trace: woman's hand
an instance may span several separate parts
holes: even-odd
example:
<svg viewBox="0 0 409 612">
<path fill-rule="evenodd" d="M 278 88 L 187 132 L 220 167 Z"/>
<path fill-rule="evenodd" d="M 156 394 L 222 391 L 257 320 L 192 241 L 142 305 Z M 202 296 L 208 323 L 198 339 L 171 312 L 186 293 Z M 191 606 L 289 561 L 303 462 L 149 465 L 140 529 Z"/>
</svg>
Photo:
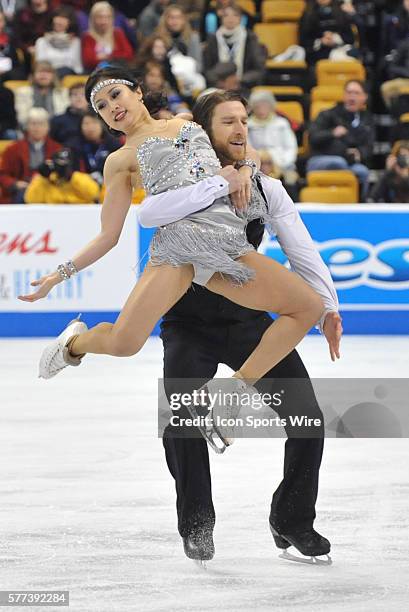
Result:
<svg viewBox="0 0 409 612">
<path fill-rule="evenodd" d="M 39 287 L 38 291 L 32 294 L 17 296 L 22 301 L 29 302 L 33 302 L 45 297 L 51 290 L 55 285 L 59 284 L 62 280 L 58 272 L 55 272 L 51 274 L 44 276 L 37 280 L 30 282 L 31 286 Z"/>
<path fill-rule="evenodd" d="M 342 324 L 342 320 L 338 312 L 329 312 L 326 316 L 324 321 L 323 332 L 325 336 L 328 343 L 330 352 L 331 360 L 334 361 L 340 358 L 340 349 L 339 351 L 341 337 L 343 332 Z"/>
</svg>

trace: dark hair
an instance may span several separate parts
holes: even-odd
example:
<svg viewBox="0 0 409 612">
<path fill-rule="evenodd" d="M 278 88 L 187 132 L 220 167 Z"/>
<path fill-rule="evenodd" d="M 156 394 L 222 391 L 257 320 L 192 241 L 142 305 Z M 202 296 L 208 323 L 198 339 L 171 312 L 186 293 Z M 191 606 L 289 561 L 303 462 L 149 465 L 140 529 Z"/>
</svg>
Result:
<svg viewBox="0 0 409 612">
<path fill-rule="evenodd" d="M 105 123 L 100 120 L 99 116 L 94 113 L 93 111 L 87 111 L 81 115 L 80 122 L 80 133 L 83 137 L 82 126 L 83 128 L 83 123 L 85 118 L 90 118 L 97 122 L 101 128 L 102 132 L 101 135 L 102 137 L 106 136 L 107 129 L 108 129 Z"/>
<path fill-rule="evenodd" d="M 214 92 L 200 96 L 192 109 L 193 121 L 201 125 L 210 137 L 212 133 L 211 125 L 215 108 L 220 104 L 227 102 L 240 102 L 247 111 L 248 109 L 248 103 L 246 99 L 237 92 L 233 91 L 222 91 L 216 90 Z"/>
<path fill-rule="evenodd" d="M 79 89 L 84 89 L 85 85 L 84 82 L 80 81 L 75 81 L 68 89 L 69 94 L 70 96 L 72 92 Z"/>
<path fill-rule="evenodd" d="M 85 95 L 91 109 L 91 93 L 94 87 L 101 81 L 107 79 L 123 79 L 132 82 L 133 86 L 127 85 L 128 88 L 133 91 L 139 87 L 142 91 L 143 101 L 149 113 L 153 116 L 168 105 L 168 101 L 166 96 L 163 92 L 153 93 L 148 92 L 145 87 L 140 72 L 128 68 L 122 65 L 109 64 L 94 70 L 88 79 L 85 85 Z M 108 131 L 113 135 L 122 137 L 123 133 L 108 127 Z"/>
<path fill-rule="evenodd" d="M 236 14 L 236 15 L 241 17 L 243 14 L 243 12 L 240 6 L 233 1 L 233 2 L 222 9 L 222 13 L 224 13 L 225 10 L 229 9 L 233 10 Z"/>
<path fill-rule="evenodd" d="M 366 83 L 366 82 L 363 81 L 358 79 L 350 79 L 344 83 L 344 92 L 348 86 L 352 83 L 354 83 L 358 84 L 365 93 L 368 94 L 368 87 Z"/>
<path fill-rule="evenodd" d="M 50 16 L 49 22 L 48 31 L 52 31 L 53 25 L 53 21 L 55 17 L 61 17 L 66 18 L 69 22 L 67 32 L 73 34 L 78 35 L 78 25 L 74 9 L 70 6 L 64 6 L 64 5 L 55 9 Z"/>
</svg>

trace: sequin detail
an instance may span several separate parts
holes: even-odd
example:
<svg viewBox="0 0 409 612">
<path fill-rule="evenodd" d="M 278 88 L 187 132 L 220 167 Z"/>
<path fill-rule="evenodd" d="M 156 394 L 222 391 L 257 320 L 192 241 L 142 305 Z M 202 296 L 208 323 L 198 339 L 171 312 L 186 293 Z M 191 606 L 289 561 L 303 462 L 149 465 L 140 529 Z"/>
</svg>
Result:
<svg viewBox="0 0 409 612">
<path fill-rule="evenodd" d="M 158 229 L 150 244 L 150 260 L 153 265 L 169 264 L 175 266 L 193 264 L 196 273 L 194 281 L 204 285 L 215 272 L 222 272 L 232 283 L 240 285 L 249 281 L 254 275 L 254 271 L 236 260 L 241 256 L 255 249 L 248 243 L 245 230 L 247 221 L 236 214 L 229 197 L 224 197 L 215 200 L 210 206 L 181 220 Z M 185 122 L 176 138 L 154 136 L 147 139 L 137 148 L 137 157 L 143 182 L 146 190 L 153 195 L 166 191 L 192 185 L 205 178 L 214 176 L 220 170 L 221 165 L 204 130 L 194 122 Z"/>
</svg>

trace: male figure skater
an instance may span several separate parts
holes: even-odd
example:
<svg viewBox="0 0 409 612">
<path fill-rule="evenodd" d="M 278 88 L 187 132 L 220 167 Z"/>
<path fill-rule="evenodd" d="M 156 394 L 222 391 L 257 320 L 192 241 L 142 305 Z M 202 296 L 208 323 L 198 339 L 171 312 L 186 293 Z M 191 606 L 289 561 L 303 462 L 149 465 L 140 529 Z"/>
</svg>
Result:
<svg viewBox="0 0 409 612">
<path fill-rule="evenodd" d="M 246 309 L 195 284 L 164 317 L 161 327 L 161 336 L 164 346 L 164 375 L 167 394 L 193 391 L 189 380 L 176 382 L 170 379 L 193 379 L 207 381 L 215 375 L 219 362 L 236 370 L 258 343 L 272 320 L 268 313 Z M 284 476 L 272 498 L 269 522 L 276 545 L 283 550 L 292 545 L 306 557 L 325 555 L 330 551 L 330 542 L 313 529 L 319 472 L 323 449 L 323 426 L 316 438 L 291 437 L 291 428 L 286 427 L 288 438 L 285 445 Z M 201 437 L 180 437 L 180 428 L 175 429 L 169 425 L 165 430 L 163 441 L 168 467 L 176 482 L 178 527 L 187 557 L 200 560 L 211 559 L 215 553 L 212 535 L 215 520 L 207 442 Z M 339 356 L 339 343 L 342 331 L 337 298 L 331 277 L 293 203 L 279 181 L 257 173 L 253 185 L 261 193 L 267 208 L 274 217 L 274 231 L 292 266 L 323 298 L 326 309 L 321 322 L 321 328 L 329 344 L 332 360 Z M 237 93 L 216 91 L 201 98 L 193 109 L 193 119 L 204 127 L 223 166 L 233 165 L 245 159 L 247 136 L 247 103 Z M 139 220 L 146 228 L 166 224 L 208 206 L 217 198 L 228 194 L 228 183 L 221 175 L 202 180 L 199 184 L 147 198 L 139 209 Z M 307 371 L 295 349 L 255 385 L 260 392 L 269 392 L 272 378 L 286 379 L 286 406 L 291 408 L 291 414 L 307 415 L 323 420 Z M 258 218 L 247 225 L 248 240 L 258 249 L 262 239 L 264 226 Z M 285 415 L 284 409 L 274 408 L 280 417 Z"/>
</svg>

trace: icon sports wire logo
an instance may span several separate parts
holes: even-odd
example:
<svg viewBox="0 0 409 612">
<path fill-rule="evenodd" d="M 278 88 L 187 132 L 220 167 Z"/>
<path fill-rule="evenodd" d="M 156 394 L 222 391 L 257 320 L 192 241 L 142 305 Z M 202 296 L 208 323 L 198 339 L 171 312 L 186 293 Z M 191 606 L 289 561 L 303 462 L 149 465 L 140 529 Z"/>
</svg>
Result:
<svg viewBox="0 0 409 612">
<path fill-rule="evenodd" d="M 328 267 L 337 289 L 349 289 L 361 286 L 365 286 L 378 289 L 395 290 L 409 289 L 409 238 L 389 240 L 374 244 L 365 240 L 342 238 L 315 243 L 324 261 Z M 264 253 L 284 263 L 281 257 L 277 254 L 282 250 L 276 241 L 265 243 Z"/>
</svg>

